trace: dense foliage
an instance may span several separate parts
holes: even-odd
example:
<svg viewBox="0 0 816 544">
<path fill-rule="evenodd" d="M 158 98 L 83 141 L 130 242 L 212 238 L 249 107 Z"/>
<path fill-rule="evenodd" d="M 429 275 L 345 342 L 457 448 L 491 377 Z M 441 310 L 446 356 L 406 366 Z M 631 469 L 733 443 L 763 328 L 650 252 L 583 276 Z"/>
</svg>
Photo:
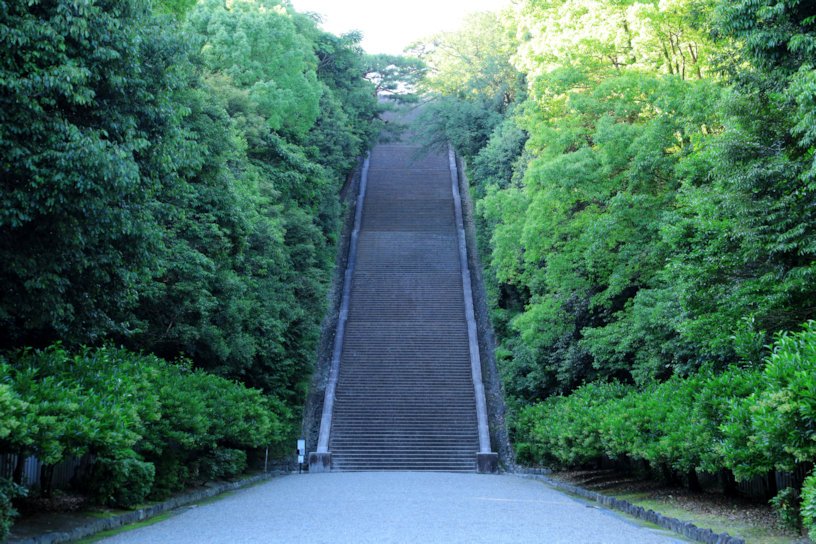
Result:
<svg viewBox="0 0 816 544">
<path fill-rule="evenodd" d="M 238 474 L 245 468 L 247 450 L 270 446 L 276 449 L 288 436 L 282 432 L 291 423 L 292 413 L 284 404 L 264 395 L 261 391 L 191 368 L 189 361 L 172 365 L 152 355 L 137 355 L 126 350 L 107 347 L 69 352 L 58 344 L 43 350 L 24 350 L 7 359 L 0 357 L 0 376 L 6 409 L 0 415 L 0 428 L 14 430 L 0 435 L 0 454 L 17 454 L 18 464 L 14 476 L 15 483 L 21 484 L 22 461 L 32 454 L 44 464 L 42 492 L 49 493 L 48 469 L 67 457 L 91 454 L 95 460 L 88 490 L 102 502 L 132 507 L 148 496 L 161 497 L 195 479 Z M 224 472 L 233 450 L 243 462 L 230 471 Z"/>
<path fill-rule="evenodd" d="M 816 404 L 813 393 L 816 388 L 816 322 L 809 320 L 804 330 L 793 334 L 783 333 L 779 335 L 763 368 L 732 367 L 718 374 L 706 368 L 685 378 L 676 377 L 642 388 L 617 384 L 586 384 L 567 396 L 553 396 L 540 403 L 525 407 L 517 419 L 516 428 L 520 460 L 564 467 L 591 465 L 604 457 L 629 463 L 641 461 L 662 477 L 672 480 L 684 479 L 693 487 L 697 486 L 696 472 L 722 473 L 727 470 L 739 480 L 774 470 L 790 471 L 799 466 L 812 466 L 816 460 L 813 430 L 816 425 Z M 812 520 L 814 476 L 806 479 L 804 498 L 803 518 Z M 777 491 L 769 480 L 767 493 L 771 498 Z"/>
<path fill-rule="evenodd" d="M 155 14 L 146 0 L 100 1 L 79 4 L 65 1 L 2 4 L 3 54 L 0 101 L 3 182 L 0 230 L 3 294 L 0 304 L 0 337 L 4 346 L 45 346 L 59 339 L 69 345 L 94 344 L 106 337 L 171 358 L 185 353 L 195 364 L 292 400 L 300 398 L 319 324 L 340 210 L 336 192 L 378 131 L 374 84 L 364 79 L 369 62 L 358 45 L 360 35 L 337 37 L 319 30 L 314 20 L 275 0 L 159 4 Z"/>
<path fill-rule="evenodd" d="M 461 32 L 442 35 L 415 48 L 431 68 L 425 88 L 438 96 L 423 126 L 437 142 L 448 138 L 468 161 L 468 172 L 479 213 L 480 235 L 507 389 L 513 397 L 528 401 L 570 391 L 585 381 L 611 378 L 641 384 L 687 374 L 709 363 L 719 370 L 738 360 L 759 362 L 773 333 L 794 329 L 813 316 L 816 225 L 813 184 L 812 96 L 814 20 L 801 2 L 718 2 L 714 0 L 678 0 L 659 2 L 588 0 L 528 1 L 501 15 L 476 15 Z"/>
<path fill-rule="evenodd" d="M 501 339 L 500 357 L 508 391 L 515 398 L 528 401 L 571 391 L 585 381 L 613 379 L 642 385 L 694 372 L 706 364 L 720 370 L 737 361 L 760 362 L 773 333 L 794 329 L 813 315 L 816 229 L 812 168 L 814 158 L 810 133 L 813 19 L 800 2 L 722 2 L 698 0 L 663 2 L 610 2 L 603 0 L 564 0 L 546 3 L 528 0 L 500 16 L 475 16 L 461 32 L 443 35 L 416 47 L 433 71 L 425 80 L 427 90 L 438 95 L 423 126 L 438 141 L 449 138 L 466 159 L 475 200 L 495 326 Z M 763 47 L 767 32 L 776 35 L 777 48 Z M 480 43 L 492 44 L 486 57 L 479 48 Z"/>
<path fill-rule="evenodd" d="M 812 461 L 813 437 L 806 434 L 814 390 L 796 381 L 803 370 L 778 360 L 794 352 L 785 342 L 804 341 L 805 335 L 784 335 L 816 316 L 816 186 L 814 181 L 816 97 L 816 13 L 810 3 L 797 0 L 521 0 L 502 13 L 473 16 L 459 32 L 439 35 L 414 47 L 430 68 L 423 86 L 433 100 L 421 128 L 435 144 L 449 140 L 466 160 L 493 323 L 500 343 L 497 356 L 509 401 L 519 458 L 569 467 L 602 456 L 643 460 L 686 478 L 695 469 L 728 469 L 741 478 Z M 771 354 L 771 339 L 783 334 Z M 801 353 L 810 366 L 815 354 Z"/>
<path fill-rule="evenodd" d="M 197 365 L 296 402 L 302 393 L 319 324 L 338 225 L 338 190 L 376 133 L 378 107 L 371 83 L 365 80 L 367 60 L 358 45 L 359 36 L 335 37 L 319 30 L 314 20 L 277 1 L 202 2 L 195 5 L 163 3 L 156 7 L 177 17 L 155 14 L 146 0 L 100 1 L 80 4 L 70 1 L 1 3 L 3 54 L 0 101 L 2 205 L 0 209 L 0 255 L 3 295 L 0 304 L 0 336 L 4 347 L 45 346 L 58 340 L 70 345 L 95 344 L 105 337 L 170 358 L 185 354 Z"/>
</svg>

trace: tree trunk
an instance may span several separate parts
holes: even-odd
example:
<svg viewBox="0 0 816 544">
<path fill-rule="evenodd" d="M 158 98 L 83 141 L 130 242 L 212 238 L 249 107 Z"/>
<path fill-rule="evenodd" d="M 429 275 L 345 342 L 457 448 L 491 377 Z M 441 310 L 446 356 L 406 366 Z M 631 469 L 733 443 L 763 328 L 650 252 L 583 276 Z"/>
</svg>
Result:
<svg viewBox="0 0 816 544">
<path fill-rule="evenodd" d="M 679 482 L 676 474 L 674 470 L 666 463 L 661 463 L 660 468 L 663 479 L 667 485 L 675 485 Z"/>
<path fill-rule="evenodd" d="M 23 473 L 26 457 L 21 453 L 17 453 L 16 463 L 12 478 L 14 482 L 19 485 L 23 485 Z"/>
<path fill-rule="evenodd" d="M 692 467 L 688 472 L 688 484 L 690 491 L 697 493 L 702 493 L 703 489 L 700 483 L 696 470 Z"/>
<path fill-rule="evenodd" d="M 722 485 L 723 489 L 723 493 L 727 496 L 732 497 L 737 496 L 738 490 L 735 477 L 732 471 L 727 469 L 720 470 L 720 478 Z"/>
<path fill-rule="evenodd" d="M 776 472 L 772 470 L 767 473 L 765 478 L 766 498 L 769 500 L 774 497 L 778 494 L 778 489 L 776 481 Z"/>
<path fill-rule="evenodd" d="M 50 498 L 52 494 L 54 469 L 54 465 L 48 464 L 42 464 L 40 470 L 40 487 L 42 496 L 46 498 Z"/>
</svg>

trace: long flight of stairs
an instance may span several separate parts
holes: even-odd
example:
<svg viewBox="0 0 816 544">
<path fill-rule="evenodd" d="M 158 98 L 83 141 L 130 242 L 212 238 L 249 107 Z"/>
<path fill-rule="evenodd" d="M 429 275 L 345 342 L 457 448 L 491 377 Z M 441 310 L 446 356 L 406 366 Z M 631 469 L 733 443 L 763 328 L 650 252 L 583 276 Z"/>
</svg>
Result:
<svg viewBox="0 0 816 544">
<path fill-rule="evenodd" d="M 364 202 L 337 385 L 330 436 L 331 468 L 338 470 L 428 470 L 473 472 L 479 443 L 474 388 L 472 376 L 448 155 L 434 152 L 414 161 L 417 148 L 401 143 L 377 146 L 371 154 L 367 189 Z"/>
</svg>

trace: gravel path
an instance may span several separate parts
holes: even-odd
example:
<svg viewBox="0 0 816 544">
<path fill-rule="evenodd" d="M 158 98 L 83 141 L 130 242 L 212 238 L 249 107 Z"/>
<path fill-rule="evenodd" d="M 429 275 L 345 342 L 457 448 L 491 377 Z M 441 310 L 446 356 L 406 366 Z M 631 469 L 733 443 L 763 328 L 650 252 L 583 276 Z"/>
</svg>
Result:
<svg viewBox="0 0 816 544">
<path fill-rule="evenodd" d="M 187 509 L 160 523 L 128 531 L 102 541 L 107 544 L 262 543 L 407 543 L 411 542 L 478 543 L 532 542 L 582 544 L 662 544 L 684 542 L 678 537 L 640 526 L 606 510 L 571 498 L 536 481 L 508 475 L 494 475 L 406 472 L 371 472 L 367 473 L 329 473 L 284 476 L 209 504 Z"/>
</svg>

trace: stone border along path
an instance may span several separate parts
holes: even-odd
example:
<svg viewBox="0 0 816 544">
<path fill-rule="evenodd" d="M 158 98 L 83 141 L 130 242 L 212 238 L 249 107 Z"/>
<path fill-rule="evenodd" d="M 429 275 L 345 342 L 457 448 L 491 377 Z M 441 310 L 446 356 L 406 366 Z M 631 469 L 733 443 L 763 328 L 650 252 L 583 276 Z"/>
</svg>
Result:
<svg viewBox="0 0 816 544">
<path fill-rule="evenodd" d="M 243 489 L 264 481 L 291 473 L 280 471 L 257 475 L 234 482 L 225 483 L 202 491 L 185 494 L 151 506 L 134 510 L 126 513 L 96 520 L 67 531 L 53 532 L 21 540 L 8 540 L 6 544 L 55 544 L 73 542 L 90 537 L 99 533 L 120 528 L 153 518 L 157 516 L 191 504 L 203 501 L 225 493 Z"/>
<path fill-rule="evenodd" d="M 689 522 L 683 522 L 676 518 L 664 516 L 650 509 L 648 510 L 632 504 L 628 501 L 550 479 L 545 475 L 551 471 L 544 469 L 523 469 L 519 468 L 516 473 L 518 476 L 541 481 L 554 488 L 579 497 L 597 502 L 604 506 L 656 525 L 696 541 L 708 544 L 746 544 L 743 538 L 733 537 L 726 533 L 715 533 L 710 529 L 702 529 Z"/>
</svg>

